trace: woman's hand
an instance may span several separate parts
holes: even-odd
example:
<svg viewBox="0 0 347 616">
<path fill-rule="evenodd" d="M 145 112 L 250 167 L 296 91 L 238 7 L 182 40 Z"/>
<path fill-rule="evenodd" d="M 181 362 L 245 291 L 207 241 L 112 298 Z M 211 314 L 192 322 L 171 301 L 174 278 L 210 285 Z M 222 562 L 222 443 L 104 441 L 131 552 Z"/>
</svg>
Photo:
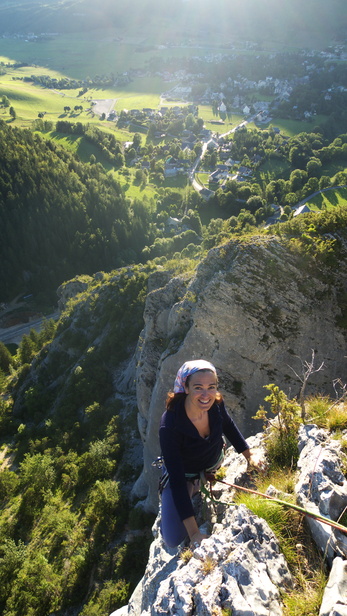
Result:
<svg viewBox="0 0 347 616">
<path fill-rule="evenodd" d="M 182 521 L 187 531 L 190 541 L 190 545 L 194 548 L 199 547 L 203 539 L 207 538 L 206 534 L 200 532 L 198 525 L 194 516 L 193 516 Z"/>
<path fill-rule="evenodd" d="M 262 456 L 261 452 L 249 449 L 242 453 L 243 454 L 247 461 L 247 470 L 251 470 L 264 471 L 266 468 L 266 463 L 263 456 Z"/>
<path fill-rule="evenodd" d="M 190 537 L 190 544 L 192 548 L 198 548 L 201 544 L 202 541 L 208 537 L 209 536 L 205 534 L 200 532 L 200 530 L 199 530 Z"/>
</svg>

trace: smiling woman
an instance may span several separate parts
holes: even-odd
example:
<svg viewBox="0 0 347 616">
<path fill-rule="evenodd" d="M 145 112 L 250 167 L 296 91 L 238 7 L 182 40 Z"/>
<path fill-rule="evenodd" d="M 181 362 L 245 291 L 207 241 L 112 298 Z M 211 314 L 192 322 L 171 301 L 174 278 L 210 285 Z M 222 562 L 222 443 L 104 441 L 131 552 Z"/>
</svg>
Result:
<svg viewBox="0 0 347 616">
<path fill-rule="evenodd" d="M 231 418 L 226 411 L 222 396 L 218 390 L 217 369 L 209 362 L 201 359 L 185 362 L 177 372 L 173 392 L 169 392 L 166 405 L 167 409 L 162 416 L 159 432 L 160 444 L 165 467 L 161 481 L 161 501 L 162 507 L 161 530 L 164 541 L 170 547 L 176 547 L 188 536 L 194 547 L 208 536 L 200 531 L 195 516 L 191 498 L 199 490 L 201 474 L 215 472 L 222 463 L 224 455 L 224 434 L 238 453 L 242 453 L 249 463 L 253 462 L 251 452 L 246 441 Z"/>
</svg>

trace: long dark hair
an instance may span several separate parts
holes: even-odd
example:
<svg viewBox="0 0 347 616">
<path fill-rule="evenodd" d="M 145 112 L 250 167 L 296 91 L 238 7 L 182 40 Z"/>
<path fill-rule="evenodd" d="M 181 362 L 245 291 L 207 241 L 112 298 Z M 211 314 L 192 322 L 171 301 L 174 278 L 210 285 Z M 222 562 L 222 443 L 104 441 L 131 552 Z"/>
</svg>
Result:
<svg viewBox="0 0 347 616">
<path fill-rule="evenodd" d="M 170 390 L 167 395 L 166 402 L 166 408 L 169 412 L 175 410 L 176 406 L 179 402 L 184 401 L 187 395 L 185 392 L 180 392 L 176 393 Z M 223 396 L 218 390 L 216 393 L 216 402 L 220 402 L 223 401 Z M 189 375 L 186 380 L 185 384 L 187 385 L 189 384 L 189 380 L 192 375 Z M 209 372 L 211 370 L 203 369 L 198 372 Z M 217 380 L 217 388 L 218 386 L 218 378 Z"/>
</svg>

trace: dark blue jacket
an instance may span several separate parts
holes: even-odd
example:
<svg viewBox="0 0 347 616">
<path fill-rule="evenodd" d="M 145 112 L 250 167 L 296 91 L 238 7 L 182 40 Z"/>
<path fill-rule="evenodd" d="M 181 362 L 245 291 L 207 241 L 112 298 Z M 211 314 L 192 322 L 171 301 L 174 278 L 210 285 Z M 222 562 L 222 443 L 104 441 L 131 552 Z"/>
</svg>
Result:
<svg viewBox="0 0 347 616">
<path fill-rule="evenodd" d="M 194 515 L 192 504 L 187 490 L 185 473 L 198 473 L 212 467 L 218 462 L 223 446 L 222 434 L 224 434 L 239 454 L 249 447 L 247 443 L 234 422 L 228 414 L 225 408 L 224 402 L 215 402 L 208 412 L 209 416 L 210 434 L 207 438 L 201 437 L 198 431 L 186 414 L 184 406 L 184 398 L 176 404 L 174 410 L 165 411 L 161 419 L 159 434 L 161 449 L 166 469 L 169 474 L 169 479 L 175 505 L 182 521 L 183 520 Z"/>
</svg>

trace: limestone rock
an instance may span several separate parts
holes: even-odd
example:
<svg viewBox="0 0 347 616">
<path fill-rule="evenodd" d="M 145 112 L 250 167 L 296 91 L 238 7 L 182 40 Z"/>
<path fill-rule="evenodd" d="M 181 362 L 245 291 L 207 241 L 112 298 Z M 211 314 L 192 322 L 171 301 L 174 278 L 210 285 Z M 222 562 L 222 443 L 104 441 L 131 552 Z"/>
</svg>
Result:
<svg viewBox="0 0 347 616">
<path fill-rule="evenodd" d="M 227 508 L 222 523 L 215 525 L 213 534 L 196 549 L 188 563 L 183 562 L 177 551 L 166 548 L 158 534 L 151 547 L 149 561 L 144 577 L 132 597 L 127 609 L 118 610 L 111 616 L 191 616 L 195 614 L 206 616 L 220 612 L 222 607 L 231 609 L 233 616 L 242 616 L 254 614 L 258 616 L 281 615 L 282 611 L 279 588 L 290 587 L 292 583 L 290 574 L 283 555 L 279 550 L 277 540 L 265 521 L 250 513 L 248 509 L 242 505 Z"/>
<path fill-rule="evenodd" d="M 295 490 L 299 504 L 308 510 L 319 514 L 332 520 L 337 521 L 347 505 L 347 481 L 341 470 L 341 446 L 337 440 L 331 438 L 328 432 L 313 425 L 300 426 L 299 433 L 299 447 L 301 451 L 298 463 L 299 475 Z M 329 526 L 318 520 L 307 517 L 307 521 L 314 539 L 322 553 L 326 553 L 331 562 L 337 552 L 347 558 L 347 536 L 339 531 L 335 531 Z"/>
<path fill-rule="evenodd" d="M 75 278 L 63 284 L 57 289 L 58 301 L 58 307 L 61 311 L 65 309 L 69 300 L 73 297 L 82 292 L 86 290 L 88 286 L 92 279 L 90 276 L 76 276 Z"/>
<path fill-rule="evenodd" d="M 328 583 L 325 590 L 319 616 L 347 616 L 347 561 L 337 556 L 334 560 L 330 574 Z"/>
</svg>

